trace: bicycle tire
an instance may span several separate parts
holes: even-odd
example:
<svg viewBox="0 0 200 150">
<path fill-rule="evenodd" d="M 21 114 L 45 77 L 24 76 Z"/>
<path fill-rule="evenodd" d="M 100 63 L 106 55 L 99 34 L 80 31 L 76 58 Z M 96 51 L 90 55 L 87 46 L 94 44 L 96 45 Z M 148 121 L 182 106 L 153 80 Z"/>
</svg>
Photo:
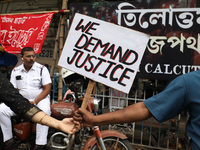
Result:
<svg viewBox="0 0 200 150">
<path fill-rule="evenodd" d="M 117 142 L 117 138 L 115 137 L 105 137 L 107 138 L 103 138 L 103 141 L 105 145 L 106 149 L 107 150 L 116 150 L 114 149 L 121 150 L 131 150 L 133 149 L 130 143 L 127 139 L 119 139 L 118 143 L 117 144 L 117 148 L 115 148 L 116 142 Z M 92 150 L 99 150 L 98 146 L 97 145 L 96 143 L 91 149 Z"/>
</svg>

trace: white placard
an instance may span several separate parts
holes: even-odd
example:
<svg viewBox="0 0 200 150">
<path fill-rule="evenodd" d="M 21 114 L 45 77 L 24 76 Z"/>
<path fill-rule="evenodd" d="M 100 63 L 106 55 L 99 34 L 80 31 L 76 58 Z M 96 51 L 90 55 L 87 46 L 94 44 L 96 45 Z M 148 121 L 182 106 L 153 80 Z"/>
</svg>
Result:
<svg viewBox="0 0 200 150">
<path fill-rule="evenodd" d="M 87 77 L 97 82 L 99 82 L 113 88 L 126 93 L 129 93 L 131 87 L 137 72 L 144 52 L 149 39 L 148 35 L 140 32 L 117 25 L 94 18 L 84 15 L 76 13 L 72 23 L 60 58 L 58 64 L 60 66 L 70 70 Z"/>
</svg>

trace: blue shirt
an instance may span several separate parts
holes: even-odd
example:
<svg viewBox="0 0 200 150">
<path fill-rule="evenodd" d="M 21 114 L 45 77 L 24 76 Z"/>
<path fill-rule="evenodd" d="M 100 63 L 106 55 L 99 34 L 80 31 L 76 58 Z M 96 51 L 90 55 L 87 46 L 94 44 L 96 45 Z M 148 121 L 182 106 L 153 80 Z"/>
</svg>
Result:
<svg viewBox="0 0 200 150">
<path fill-rule="evenodd" d="M 188 73 L 178 77 L 171 82 L 164 91 L 144 101 L 145 106 L 146 106 L 155 118 L 160 122 L 162 122 L 170 119 L 176 116 L 181 113 L 184 109 L 187 109 L 190 115 L 189 119 L 187 123 L 186 128 L 187 133 L 191 138 L 192 139 L 191 148 L 193 150 L 200 150 L 200 70 L 196 71 L 194 71 L 190 73 Z"/>
</svg>

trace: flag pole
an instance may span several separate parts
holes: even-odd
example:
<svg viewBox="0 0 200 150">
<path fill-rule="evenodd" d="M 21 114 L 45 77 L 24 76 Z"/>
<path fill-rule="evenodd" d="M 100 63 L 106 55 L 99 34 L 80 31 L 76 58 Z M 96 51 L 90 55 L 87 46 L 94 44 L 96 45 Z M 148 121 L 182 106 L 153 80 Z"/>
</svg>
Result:
<svg viewBox="0 0 200 150">
<path fill-rule="evenodd" d="M 59 41 L 60 27 L 60 20 L 59 23 L 56 36 L 55 41 L 54 49 L 53 53 L 53 57 L 52 66 L 51 67 L 50 74 L 52 81 L 54 80 L 53 76 L 54 78 L 54 73 L 57 59 L 57 55 L 58 51 Z"/>
<path fill-rule="evenodd" d="M 63 15 L 61 16 L 60 25 L 60 32 L 59 43 L 60 41 L 59 46 L 59 59 L 60 57 L 61 56 L 64 44 L 64 36 L 65 20 L 65 15 Z M 58 101 L 62 101 L 63 93 L 63 82 L 61 74 L 61 69 L 63 68 L 59 67 L 59 77 L 58 92 Z M 62 6 L 62 10 L 65 10 L 67 7 L 67 0 L 63 0 Z"/>
</svg>

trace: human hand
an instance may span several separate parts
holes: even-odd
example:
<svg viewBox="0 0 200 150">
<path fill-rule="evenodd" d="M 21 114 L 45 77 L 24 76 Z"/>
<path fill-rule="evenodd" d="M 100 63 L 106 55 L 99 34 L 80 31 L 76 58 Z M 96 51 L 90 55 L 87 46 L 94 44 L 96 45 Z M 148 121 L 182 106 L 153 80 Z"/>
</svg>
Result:
<svg viewBox="0 0 200 150">
<path fill-rule="evenodd" d="M 77 127 L 78 126 L 74 126 L 76 125 L 72 122 L 74 122 L 73 118 L 64 118 L 63 120 L 59 122 L 58 129 L 66 133 L 73 134 L 79 130 Z"/>
<path fill-rule="evenodd" d="M 73 117 L 75 126 L 76 126 L 77 128 L 78 124 L 82 127 L 83 126 L 91 127 L 94 126 L 94 118 L 95 116 L 91 113 L 85 109 L 81 108 L 79 108 L 76 112 L 75 110 L 75 115 Z"/>
</svg>

